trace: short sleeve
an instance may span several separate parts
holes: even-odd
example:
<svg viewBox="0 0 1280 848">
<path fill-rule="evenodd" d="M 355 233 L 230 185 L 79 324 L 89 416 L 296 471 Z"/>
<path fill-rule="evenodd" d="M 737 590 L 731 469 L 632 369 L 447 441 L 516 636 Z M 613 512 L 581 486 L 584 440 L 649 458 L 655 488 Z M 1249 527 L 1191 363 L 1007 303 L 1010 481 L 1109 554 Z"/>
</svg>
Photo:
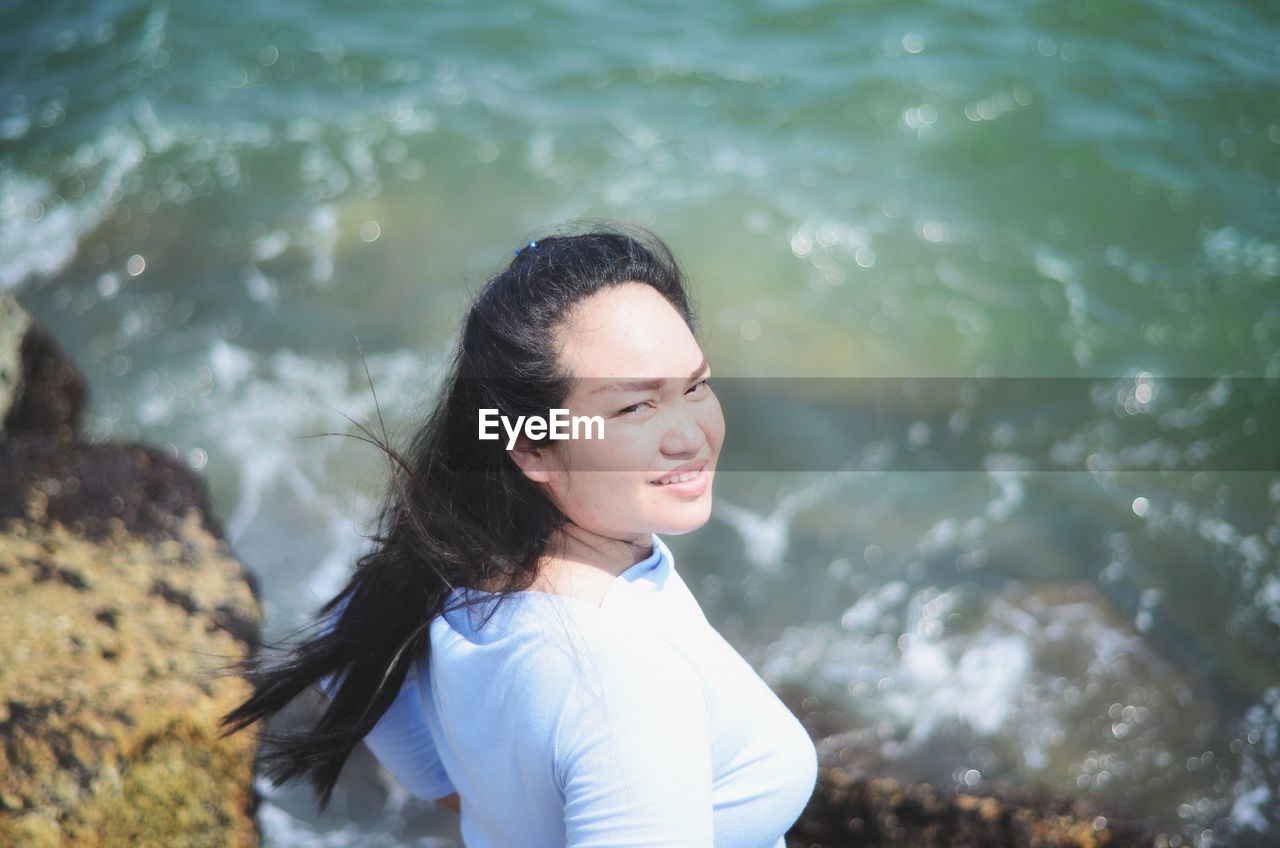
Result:
<svg viewBox="0 0 1280 848">
<path fill-rule="evenodd" d="M 421 799 L 434 800 L 453 794 L 456 790 L 442 764 L 434 740 L 426 723 L 417 678 L 409 677 L 388 709 L 363 741 L 377 758 L 412 794 Z"/>
<path fill-rule="evenodd" d="M 593 664 L 584 656 L 585 672 L 569 688 L 556 730 L 556 773 L 565 797 L 564 821 L 568 848 L 710 848 L 713 844 L 712 766 L 708 708 L 702 680 L 686 659 L 671 647 L 655 650 L 650 643 L 634 643 L 598 653 Z"/>
<path fill-rule="evenodd" d="M 457 792 L 440 759 L 437 748 L 426 721 L 416 673 L 411 672 L 389 707 L 363 741 L 378 760 L 415 798 L 435 800 Z M 333 697 L 333 680 L 327 676 L 321 680 L 320 689 L 328 697 Z"/>
</svg>

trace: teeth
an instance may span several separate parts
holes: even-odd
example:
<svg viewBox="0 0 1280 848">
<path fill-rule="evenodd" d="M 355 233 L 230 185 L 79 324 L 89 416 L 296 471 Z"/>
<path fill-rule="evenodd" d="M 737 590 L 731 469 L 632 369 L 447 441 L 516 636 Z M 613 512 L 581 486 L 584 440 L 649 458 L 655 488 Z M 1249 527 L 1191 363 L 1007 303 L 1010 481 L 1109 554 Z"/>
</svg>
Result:
<svg viewBox="0 0 1280 848">
<path fill-rule="evenodd" d="M 683 482 L 696 478 L 701 472 L 701 468 L 698 471 L 688 472 L 661 479 L 656 483 L 659 485 L 664 485 Z"/>
</svg>

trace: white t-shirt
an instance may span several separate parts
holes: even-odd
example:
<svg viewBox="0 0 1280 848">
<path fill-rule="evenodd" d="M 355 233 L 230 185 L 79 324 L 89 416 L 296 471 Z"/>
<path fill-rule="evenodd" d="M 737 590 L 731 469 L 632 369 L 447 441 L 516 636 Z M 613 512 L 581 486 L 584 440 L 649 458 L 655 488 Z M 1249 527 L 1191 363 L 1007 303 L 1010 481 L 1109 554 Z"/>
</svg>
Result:
<svg viewBox="0 0 1280 848">
<path fill-rule="evenodd" d="M 467 848 L 782 848 L 784 835 L 808 802 L 816 782 L 817 753 L 805 729 L 738 652 L 709 623 L 677 571 L 667 545 L 654 533 L 652 554 L 614 579 L 598 608 L 583 600 L 534 591 L 518 593 L 495 605 L 495 595 L 471 589 L 454 590 L 444 614 L 430 622 L 431 655 L 426 676 L 417 662 L 395 702 L 364 741 L 377 758 L 418 798 L 436 799 L 457 791 L 462 799 L 460 829 Z M 469 609 L 457 605 L 467 598 L 480 600 Z"/>
</svg>

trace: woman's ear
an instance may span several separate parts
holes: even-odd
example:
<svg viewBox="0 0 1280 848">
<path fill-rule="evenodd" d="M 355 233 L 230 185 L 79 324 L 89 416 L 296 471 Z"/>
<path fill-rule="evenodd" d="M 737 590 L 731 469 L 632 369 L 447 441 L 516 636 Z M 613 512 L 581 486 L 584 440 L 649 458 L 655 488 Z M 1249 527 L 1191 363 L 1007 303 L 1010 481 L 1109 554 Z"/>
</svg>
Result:
<svg viewBox="0 0 1280 848">
<path fill-rule="evenodd" d="M 551 469 L 550 460 L 550 448 L 547 441 L 536 442 L 521 434 L 517 439 L 515 446 L 507 452 L 509 457 L 517 466 L 527 478 L 534 482 L 541 483 L 549 482 Z"/>
</svg>

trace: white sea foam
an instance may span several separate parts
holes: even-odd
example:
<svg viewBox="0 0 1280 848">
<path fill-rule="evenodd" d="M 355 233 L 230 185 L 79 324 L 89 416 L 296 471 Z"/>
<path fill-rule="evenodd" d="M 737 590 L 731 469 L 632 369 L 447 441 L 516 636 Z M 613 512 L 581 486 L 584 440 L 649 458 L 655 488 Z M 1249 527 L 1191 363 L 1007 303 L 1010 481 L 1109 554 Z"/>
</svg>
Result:
<svg viewBox="0 0 1280 848">
<path fill-rule="evenodd" d="M 1023 481 L 1027 474 L 1017 471 L 988 471 L 988 478 L 997 490 L 997 496 L 987 503 L 985 510 L 985 517 L 991 521 L 1001 521 L 1010 517 L 1025 501 L 1025 487 Z"/>
<path fill-rule="evenodd" d="M 1201 249 L 1214 270 L 1223 274 L 1246 274 L 1262 282 L 1280 277 L 1280 246 L 1256 237 L 1247 236 L 1233 226 L 1227 226 L 1222 228 L 1204 231 L 1201 235 Z"/>
<path fill-rule="evenodd" d="M 373 761 L 370 767 L 382 775 L 382 784 L 387 793 L 385 805 L 375 811 L 349 802 L 349 788 L 358 780 L 368 781 L 372 775 L 363 768 L 346 770 L 337 786 L 326 814 L 315 817 L 316 797 L 310 788 L 300 783 L 290 783 L 276 788 L 264 775 L 255 778 L 255 788 L 261 798 L 257 814 L 263 845 L 293 848 L 346 848 L 357 845 L 370 848 L 461 848 L 457 815 L 430 802 L 416 799 L 389 772 Z M 307 818 L 298 817 L 300 810 Z"/>
<path fill-rule="evenodd" d="M 994 763 L 1000 771 L 1034 779 L 1057 776 L 1065 786 L 1077 772 L 1091 780 L 1126 768 L 1125 757 L 1141 758 L 1140 745 L 1117 749 L 1117 741 L 1149 730 L 1164 719 L 1144 703 L 1187 703 L 1196 696 L 1170 665 L 1152 652 L 1136 632 L 1108 613 L 1101 599 L 1093 595 L 1063 598 L 1042 597 L 1013 585 L 992 596 L 962 587 L 942 591 L 931 586 L 913 590 L 905 581 L 893 581 L 865 593 L 842 615 L 838 629 L 824 623 L 789 629 L 754 660 L 767 680 L 794 683 L 826 696 L 864 725 L 884 728 L 878 734 L 892 759 L 910 756 L 953 736 L 957 727 L 991 742 L 994 752 L 1002 739 L 1019 738 L 1019 760 Z M 1100 732 L 1097 717 L 1105 716 L 1119 686 L 1133 710 Z M 1076 750 L 1095 748 L 1092 769 L 1075 761 Z M 1177 739 L 1177 729 L 1158 728 L 1157 738 Z"/>
<path fill-rule="evenodd" d="M 285 617 L 305 616 L 340 587 L 367 541 L 360 535 L 373 517 L 386 467 L 377 449 L 341 435 L 306 437 L 314 434 L 358 432 L 343 414 L 381 434 L 372 395 L 359 362 L 314 358 L 285 349 L 263 356 L 223 339 L 214 340 L 201 367 L 180 363 L 136 385 L 137 396 L 125 400 L 142 424 L 155 428 L 180 417 L 187 450 L 202 448 L 210 458 L 208 467 L 217 502 L 234 506 L 225 521 L 228 541 L 249 564 L 270 580 L 304 585 L 306 597 L 296 589 L 275 595 L 291 599 Z M 415 414 L 433 388 L 435 378 L 420 352 L 405 350 L 365 355 L 391 442 L 398 447 L 396 424 Z M 369 469 L 379 485 L 356 487 L 333 478 L 350 464 Z"/>
<path fill-rule="evenodd" d="M 1230 808 L 1229 819 L 1237 830 L 1254 830 L 1265 834 L 1272 832 L 1280 822 L 1280 809 L 1277 805 L 1277 784 L 1280 780 L 1274 764 L 1280 759 L 1280 686 L 1273 686 L 1265 692 L 1261 701 L 1248 709 L 1240 728 L 1242 759 L 1241 771 L 1233 789 L 1235 796 Z"/>
<path fill-rule="evenodd" d="M 85 180 L 90 189 L 74 201 L 59 198 L 55 185 L 48 179 L 10 170 L 0 172 L 0 288 L 15 289 L 30 278 L 50 277 L 60 272 L 74 259 L 82 238 L 96 228 L 116 208 L 124 180 L 136 170 L 147 150 L 138 133 L 129 127 L 113 127 L 103 130 L 98 139 L 78 147 L 70 158 L 76 174 Z"/>
<path fill-rule="evenodd" d="M 755 566 L 770 573 L 781 573 L 788 545 L 789 529 L 796 515 L 824 501 L 845 484 L 846 473 L 830 473 L 813 478 L 796 490 L 779 495 L 773 510 L 767 516 L 718 497 L 713 504 L 713 516 L 734 528 L 742 538 L 747 558 Z"/>
<path fill-rule="evenodd" d="M 335 253 L 338 231 L 338 210 L 331 203 L 316 207 L 309 215 L 307 229 L 303 237 L 303 243 L 310 253 L 312 261 L 311 275 L 314 281 L 323 284 L 332 283 L 335 266 Z"/>
</svg>

